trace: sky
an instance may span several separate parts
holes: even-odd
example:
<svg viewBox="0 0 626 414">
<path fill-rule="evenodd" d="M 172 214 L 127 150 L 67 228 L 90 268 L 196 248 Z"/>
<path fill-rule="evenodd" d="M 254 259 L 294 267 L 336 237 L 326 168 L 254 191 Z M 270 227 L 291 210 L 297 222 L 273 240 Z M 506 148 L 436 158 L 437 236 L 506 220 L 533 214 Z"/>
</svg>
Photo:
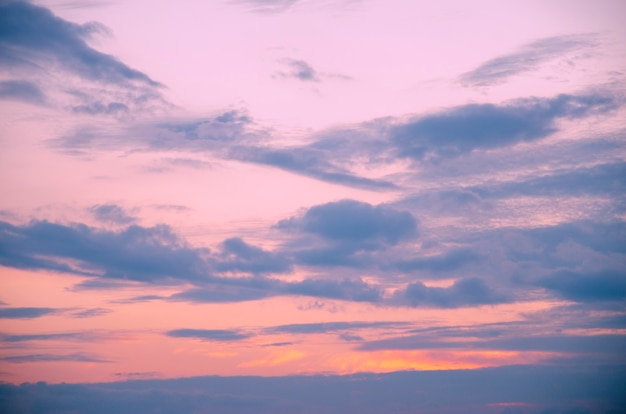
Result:
<svg viewBox="0 0 626 414">
<path fill-rule="evenodd" d="M 186 0 L 180 1 L 0 0 L 0 390 L 0 407 L 15 412 L 70 412 L 96 406 L 107 412 L 138 406 L 142 412 L 195 412 L 206 406 L 226 412 L 253 412 L 594 413 L 623 412 L 626 402 L 618 391 L 626 382 L 626 59 L 625 3 L 618 0 L 407 1 L 403 0 Z"/>
</svg>

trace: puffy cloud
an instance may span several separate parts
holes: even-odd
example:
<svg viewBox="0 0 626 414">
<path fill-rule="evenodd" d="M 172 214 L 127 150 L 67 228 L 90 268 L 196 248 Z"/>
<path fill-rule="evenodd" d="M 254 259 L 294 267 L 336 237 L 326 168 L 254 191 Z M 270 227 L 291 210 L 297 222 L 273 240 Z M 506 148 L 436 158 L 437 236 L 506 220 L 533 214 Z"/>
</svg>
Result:
<svg viewBox="0 0 626 414">
<path fill-rule="evenodd" d="M 296 282 L 285 285 L 284 290 L 287 293 L 307 296 L 363 302 L 379 302 L 382 298 L 382 289 L 376 286 L 370 285 L 359 279 L 357 280 L 345 279 L 340 281 L 323 279 L 306 279 L 300 282 Z"/>
<path fill-rule="evenodd" d="M 203 257 L 206 251 L 189 247 L 173 233 L 169 227 L 163 225 L 149 228 L 137 226 L 131 226 L 119 232 L 101 230 L 80 224 L 72 225 L 65 225 L 41 221 L 34 221 L 24 226 L 14 226 L 8 223 L 0 223 L 0 263 L 7 266 L 29 269 L 46 269 L 78 274 L 148 282 L 171 278 L 190 281 L 207 279 L 207 265 Z M 80 266 L 71 266 L 62 262 L 63 259 L 74 259 L 80 262 Z"/>
<path fill-rule="evenodd" d="M 297 229 L 307 233 L 314 234 L 331 241 L 350 242 L 382 241 L 387 244 L 395 244 L 402 240 L 417 236 L 417 221 L 408 211 L 400 211 L 384 205 L 375 206 L 354 200 L 342 200 L 312 207 L 301 217 L 296 217 L 279 222 L 277 227 L 286 230 Z"/>
<path fill-rule="evenodd" d="M 450 308 L 454 308 L 466 306 L 472 306 L 512 302 L 512 298 L 494 291 L 482 280 L 477 278 L 466 278 L 458 280 L 451 286 L 446 288 L 436 287 L 429 287 L 420 282 L 411 283 L 397 295 L 400 299 L 404 299 L 412 306 L 420 306 Z"/>
</svg>

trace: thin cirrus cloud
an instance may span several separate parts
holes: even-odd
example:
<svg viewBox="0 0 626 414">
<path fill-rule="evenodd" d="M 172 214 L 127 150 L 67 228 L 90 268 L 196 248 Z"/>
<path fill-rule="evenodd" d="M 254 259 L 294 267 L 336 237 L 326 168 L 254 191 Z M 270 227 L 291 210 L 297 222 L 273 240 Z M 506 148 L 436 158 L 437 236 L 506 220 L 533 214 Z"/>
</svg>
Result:
<svg viewBox="0 0 626 414">
<path fill-rule="evenodd" d="M 513 53 L 503 55 L 487 61 L 476 68 L 459 76 L 460 82 L 467 86 L 489 86 L 505 82 L 510 78 L 539 68 L 543 64 L 558 58 L 565 58 L 573 52 L 578 52 L 591 49 L 595 44 L 594 35 L 572 35 L 543 38 L 523 46 Z"/>
</svg>

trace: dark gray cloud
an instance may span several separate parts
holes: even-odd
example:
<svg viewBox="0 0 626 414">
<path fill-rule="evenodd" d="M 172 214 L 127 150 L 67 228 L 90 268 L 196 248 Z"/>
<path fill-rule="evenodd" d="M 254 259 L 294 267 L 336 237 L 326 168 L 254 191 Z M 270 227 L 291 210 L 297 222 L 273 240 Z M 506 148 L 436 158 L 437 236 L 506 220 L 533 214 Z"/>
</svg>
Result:
<svg viewBox="0 0 626 414">
<path fill-rule="evenodd" d="M 65 384 L 27 383 L 20 385 L 0 384 L 0 412 L 24 413 L 23 407 L 51 407 L 59 411 L 100 413 L 175 412 L 186 413 L 212 411 L 228 414 L 253 413 L 257 414 L 320 413 L 330 414 L 349 413 L 373 414 L 399 412 L 419 412 L 425 414 L 460 413 L 474 414 L 515 412 L 507 409 L 502 402 L 513 402 L 524 405 L 519 411 L 529 414 L 557 414 L 621 412 L 625 402 L 622 387 L 625 378 L 623 365 L 594 366 L 579 365 L 574 362 L 561 361 L 549 366 L 529 365 L 467 370 L 398 372 L 385 374 L 319 375 L 272 377 L 224 377 L 216 376 L 179 379 L 126 381 L 91 384 Z"/>
<path fill-rule="evenodd" d="M 80 25 L 66 21 L 52 14 L 48 9 L 23 1 L 0 3 L 0 61 L 3 65 L 23 67 L 52 64 L 62 66 L 66 70 L 88 79 L 102 82 L 127 85 L 134 82 L 153 87 L 160 86 L 145 74 L 129 67 L 112 56 L 104 54 L 93 49 L 86 42 L 90 37 L 105 30 L 102 25 L 95 23 Z"/>
<path fill-rule="evenodd" d="M 626 297 L 626 273 L 616 271 L 588 272 L 561 271 L 543 278 L 539 280 L 539 285 L 553 292 L 559 296 L 569 300 L 585 302 L 604 301 L 623 301 Z"/>
<path fill-rule="evenodd" d="M 513 299 L 503 294 L 496 292 L 487 285 L 483 280 L 476 278 L 467 278 L 458 280 L 451 286 L 446 288 L 425 286 L 422 282 L 417 282 L 409 284 L 406 288 L 398 293 L 397 296 L 400 300 L 406 300 L 412 306 L 417 307 L 422 306 L 431 307 L 454 308 L 466 306 L 475 306 L 489 304 L 495 304 L 511 302 Z"/>
<path fill-rule="evenodd" d="M 402 240 L 408 239 L 417 236 L 417 220 L 407 211 L 402 211 L 383 205 L 374 206 L 370 204 L 352 200 L 343 200 L 320 205 L 309 208 L 302 217 L 294 217 L 281 221 L 277 224 L 277 228 L 289 231 L 294 229 L 319 236 L 328 240 L 343 242 L 354 242 L 381 241 L 387 244 L 395 244 Z"/>
<path fill-rule="evenodd" d="M 21 363 L 42 362 L 75 362 L 98 363 L 105 363 L 112 362 L 96 355 L 81 353 L 74 353 L 70 354 L 35 354 L 19 355 L 0 357 L 0 360 L 9 363 L 13 363 L 17 364 Z"/>
<path fill-rule="evenodd" d="M 106 223 L 119 224 L 124 225 L 132 223 L 136 221 L 136 218 L 127 213 L 125 209 L 117 205 L 113 204 L 101 204 L 99 205 L 95 205 L 89 208 L 89 210 L 98 221 Z"/>
<path fill-rule="evenodd" d="M 236 341 L 245 339 L 252 336 L 235 330 L 217 330 L 195 329 L 178 329 L 166 332 L 166 335 L 175 338 L 190 338 L 214 341 Z"/>
<path fill-rule="evenodd" d="M 392 143 L 396 146 L 399 156 L 417 160 L 437 160 L 457 157 L 475 150 L 505 147 L 521 142 L 534 141 L 548 136 L 558 130 L 554 122 L 560 119 L 578 119 L 596 113 L 604 113 L 617 107 L 618 103 L 612 97 L 599 95 L 560 95 L 553 98 L 537 98 L 518 100 L 503 105 L 483 104 L 472 104 L 455 108 L 436 114 L 422 117 L 395 127 L 391 133 Z"/>
<path fill-rule="evenodd" d="M 553 59 L 563 57 L 572 52 L 576 52 L 586 49 L 590 49 L 595 43 L 593 35 L 567 35 L 540 39 L 522 47 L 516 52 L 494 58 L 482 64 L 475 69 L 460 76 L 459 81 L 468 86 L 488 86 L 505 82 L 508 78 L 537 69 L 541 65 Z"/>
<path fill-rule="evenodd" d="M 0 318 L 11 319 L 25 319 L 36 318 L 40 317 L 54 314 L 59 312 L 59 309 L 40 307 L 0 307 Z"/>
<path fill-rule="evenodd" d="M 6 81 L 0 81 L 0 99 L 12 100 L 16 100 L 38 105 L 44 105 L 46 102 L 46 97 L 39 87 L 39 86 L 32 82 L 24 80 L 8 80 Z"/>
</svg>

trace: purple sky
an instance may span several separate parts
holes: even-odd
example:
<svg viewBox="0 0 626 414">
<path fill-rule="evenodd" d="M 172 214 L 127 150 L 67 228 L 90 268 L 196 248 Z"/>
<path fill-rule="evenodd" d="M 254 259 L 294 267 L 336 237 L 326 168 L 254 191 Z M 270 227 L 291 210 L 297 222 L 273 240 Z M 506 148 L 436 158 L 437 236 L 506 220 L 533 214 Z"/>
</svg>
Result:
<svg viewBox="0 0 626 414">
<path fill-rule="evenodd" d="M 605 413 L 624 408 L 617 391 L 626 378 L 626 170 L 625 155 L 626 5 L 621 1 L 485 1 L 332 0 L 38 1 L 0 1 L 0 382 L 0 409 L 34 413 L 34 405 L 81 411 L 87 403 L 115 412 L 133 400 L 144 413 L 160 409 L 141 394 L 170 389 L 161 404 L 170 412 L 191 412 L 207 405 L 226 412 L 348 412 Z M 62 404 L 63 382 L 80 384 Z M 24 381 L 51 383 L 45 386 L 14 387 Z"/>
</svg>

